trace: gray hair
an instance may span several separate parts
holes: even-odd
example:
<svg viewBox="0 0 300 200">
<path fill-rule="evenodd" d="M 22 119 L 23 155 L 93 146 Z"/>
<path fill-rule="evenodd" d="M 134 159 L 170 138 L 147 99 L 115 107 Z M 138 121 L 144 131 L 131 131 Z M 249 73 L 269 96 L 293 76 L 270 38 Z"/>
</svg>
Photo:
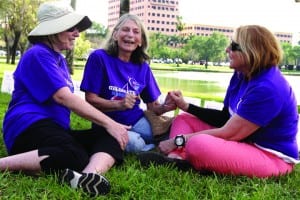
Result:
<svg viewBox="0 0 300 200">
<path fill-rule="evenodd" d="M 117 23 L 113 29 L 110 35 L 105 44 L 104 48 L 107 52 L 109 54 L 113 56 L 118 56 L 118 45 L 116 41 L 114 40 L 113 36 L 124 24 L 126 21 L 130 20 L 134 21 L 141 30 L 142 41 L 141 45 L 136 48 L 132 54 L 130 60 L 131 62 L 140 64 L 145 61 L 148 61 L 150 58 L 146 51 L 147 51 L 148 45 L 148 39 L 144 26 L 142 22 L 138 17 L 138 16 L 132 14 L 126 13 L 120 17 Z"/>
</svg>

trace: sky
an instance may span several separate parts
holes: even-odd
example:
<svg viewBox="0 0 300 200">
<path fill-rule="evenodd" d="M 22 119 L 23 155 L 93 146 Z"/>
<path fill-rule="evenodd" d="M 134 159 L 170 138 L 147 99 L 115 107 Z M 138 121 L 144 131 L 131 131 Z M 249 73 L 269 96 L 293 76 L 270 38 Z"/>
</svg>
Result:
<svg viewBox="0 0 300 200">
<path fill-rule="evenodd" d="M 237 27 L 241 25 L 254 24 L 262 25 L 273 31 L 281 32 L 300 32 L 300 3 L 295 3 L 295 0 L 180 0 L 179 5 L 180 16 L 182 16 L 185 23 L 196 23 L 208 25 L 216 25 L 232 27 Z M 93 20 L 106 26 L 107 24 L 107 18 L 108 0 L 77 0 L 77 11 L 86 14 Z"/>
</svg>

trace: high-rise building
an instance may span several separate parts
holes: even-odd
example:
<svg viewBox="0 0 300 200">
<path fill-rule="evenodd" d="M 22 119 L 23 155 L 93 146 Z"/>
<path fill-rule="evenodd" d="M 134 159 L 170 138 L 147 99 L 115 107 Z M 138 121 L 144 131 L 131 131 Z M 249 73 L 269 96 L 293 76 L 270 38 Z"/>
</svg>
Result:
<svg viewBox="0 0 300 200">
<path fill-rule="evenodd" d="M 217 31 L 224 34 L 226 37 L 231 38 L 234 31 L 234 27 L 227 27 L 214 25 L 192 24 L 185 24 L 184 29 L 179 33 L 176 28 L 176 24 L 178 23 L 177 19 L 180 15 L 179 4 L 181 0 L 129 0 L 129 12 L 138 16 L 139 16 L 148 32 L 158 32 L 167 35 L 193 35 L 210 36 L 212 33 Z M 120 4 L 121 0 L 108 0 L 108 29 L 111 30 L 117 22 L 119 18 L 120 8 Z M 280 42 L 286 42 L 291 44 L 293 39 L 293 34 L 284 32 L 277 32 L 274 33 Z"/>
<path fill-rule="evenodd" d="M 159 32 L 166 35 L 172 35 L 177 34 L 176 24 L 177 22 L 177 18 L 179 15 L 179 5 L 178 7 L 179 0 L 129 0 L 130 5 L 129 7 L 130 11 L 129 12 L 138 16 L 139 16 L 148 32 Z M 111 30 L 114 26 L 118 20 L 120 11 L 120 0 L 108 0 L 108 29 Z"/>
</svg>

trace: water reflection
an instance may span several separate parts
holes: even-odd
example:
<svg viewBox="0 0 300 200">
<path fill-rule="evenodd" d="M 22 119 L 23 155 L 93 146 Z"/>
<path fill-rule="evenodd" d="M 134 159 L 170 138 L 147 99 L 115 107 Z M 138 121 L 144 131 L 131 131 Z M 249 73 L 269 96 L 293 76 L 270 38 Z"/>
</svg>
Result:
<svg viewBox="0 0 300 200">
<path fill-rule="evenodd" d="M 159 85 L 162 89 L 166 91 L 179 89 L 179 90 L 183 91 L 185 95 L 193 94 L 197 94 L 202 95 L 208 94 L 220 97 L 224 97 L 225 93 L 231 77 L 233 73 L 218 73 L 196 72 L 185 72 L 163 71 L 153 70 L 154 74 L 157 81 L 158 81 Z M 300 76 L 291 76 L 285 75 L 286 79 L 288 80 L 294 91 L 299 105 L 300 103 Z"/>
<path fill-rule="evenodd" d="M 192 72 L 176 72 L 154 71 L 155 77 L 159 84 L 162 89 L 166 91 L 173 90 L 179 90 L 183 91 L 184 95 L 195 94 L 202 95 L 206 95 L 210 94 L 211 95 L 220 97 L 224 97 L 230 78 L 232 74 L 230 73 L 214 73 Z"/>
<path fill-rule="evenodd" d="M 211 93 L 215 94 L 224 92 L 224 88 L 220 86 L 218 82 L 214 81 L 193 80 L 188 80 L 175 78 L 171 78 L 157 77 L 157 80 L 160 86 L 163 86 L 165 89 L 170 90 L 174 90 L 179 89 L 184 91 L 188 93 L 202 93 L 200 94 L 207 93 L 207 94 Z"/>
</svg>

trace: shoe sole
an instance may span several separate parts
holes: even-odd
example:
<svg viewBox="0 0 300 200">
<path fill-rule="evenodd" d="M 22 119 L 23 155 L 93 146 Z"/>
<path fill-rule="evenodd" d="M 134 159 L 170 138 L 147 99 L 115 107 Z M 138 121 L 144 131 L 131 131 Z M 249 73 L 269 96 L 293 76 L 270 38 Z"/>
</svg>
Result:
<svg viewBox="0 0 300 200">
<path fill-rule="evenodd" d="M 80 188 L 85 192 L 90 194 L 91 196 L 104 195 L 110 192 L 110 184 L 109 182 L 105 177 L 95 173 L 83 173 L 79 179 L 78 182 L 77 186 L 74 188 Z M 72 187 L 71 182 L 71 181 L 74 177 L 74 172 L 71 170 L 69 169 L 65 169 L 60 179 L 62 183 L 66 183 Z"/>
<path fill-rule="evenodd" d="M 83 189 L 83 191 L 84 191 L 92 195 L 92 196 L 103 195 L 109 193 L 110 189 L 110 184 L 108 180 L 105 177 L 98 174 L 92 173 L 86 173 L 88 174 L 83 174 L 80 178 L 78 183 L 78 187 Z"/>
</svg>

